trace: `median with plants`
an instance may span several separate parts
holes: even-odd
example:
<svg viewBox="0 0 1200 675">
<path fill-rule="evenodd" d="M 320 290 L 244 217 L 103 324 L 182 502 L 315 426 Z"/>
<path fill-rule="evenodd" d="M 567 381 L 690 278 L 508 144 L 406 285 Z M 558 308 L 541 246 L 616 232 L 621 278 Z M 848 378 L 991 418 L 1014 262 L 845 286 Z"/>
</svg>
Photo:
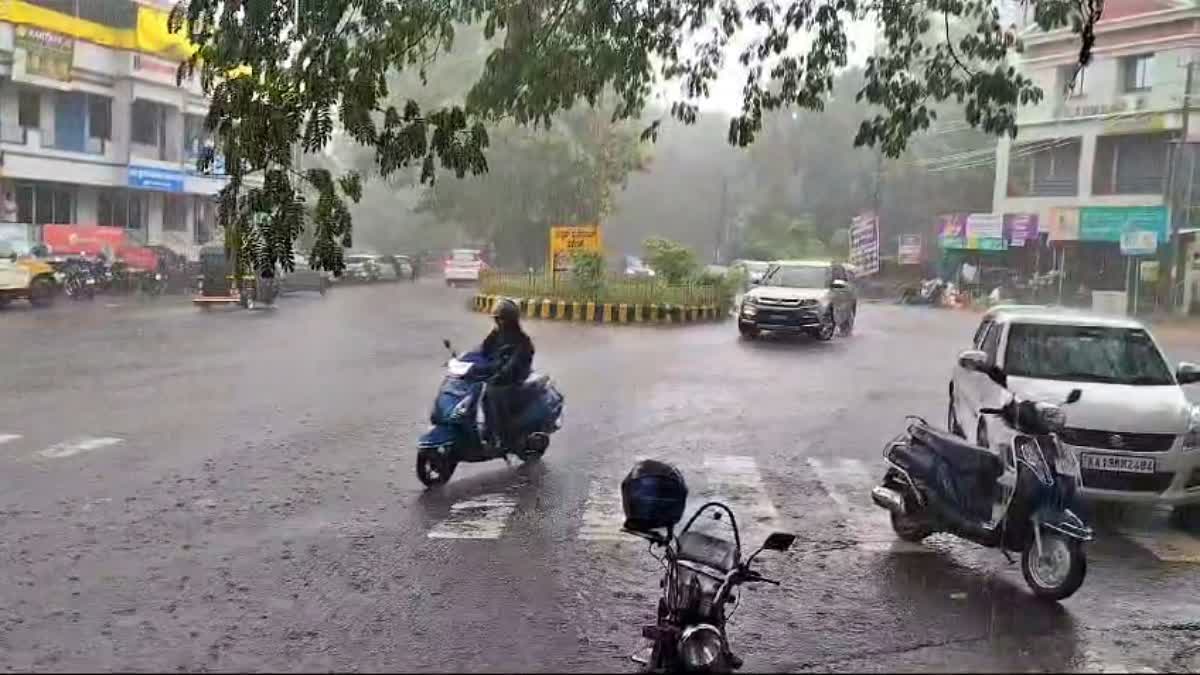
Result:
<svg viewBox="0 0 1200 675">
<path fill-rule="evenodd" d="M 655 274 L 634 276 L 609 273 L 603 254 L 583 251 L 572 256 L 572 269 L 565 273 L 554 274 L 549 272 L 509 273 L 489 271 L 480 276 L 480 291 L 473 300 L 474 310 L 488 313 L 501 298 L 513 299 L 526 317 L 601 323 L 683 323 L 720 320 L 727 315 L 740 280 L 731 275 L 707 273 L 696 261 L 692 251 L 668 240 L 652 238 L 645 241 L 646 263 Z"/>
</svg>

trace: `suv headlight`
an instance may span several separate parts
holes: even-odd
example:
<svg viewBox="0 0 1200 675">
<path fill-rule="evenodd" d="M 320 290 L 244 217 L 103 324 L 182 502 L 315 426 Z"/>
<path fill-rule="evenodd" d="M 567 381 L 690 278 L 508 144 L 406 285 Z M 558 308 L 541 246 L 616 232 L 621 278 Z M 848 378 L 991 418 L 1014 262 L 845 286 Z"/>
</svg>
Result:
<svg viewBox="0 0 1200 675">
<path fill-rule="evenodd" d="M 1193 451 L 1200 450 L 1200 406 L 1194 405 L 1190 407 L 1188 429 L 1183 437 L 1182 450 L 1187 451 Z"/>
</svg>

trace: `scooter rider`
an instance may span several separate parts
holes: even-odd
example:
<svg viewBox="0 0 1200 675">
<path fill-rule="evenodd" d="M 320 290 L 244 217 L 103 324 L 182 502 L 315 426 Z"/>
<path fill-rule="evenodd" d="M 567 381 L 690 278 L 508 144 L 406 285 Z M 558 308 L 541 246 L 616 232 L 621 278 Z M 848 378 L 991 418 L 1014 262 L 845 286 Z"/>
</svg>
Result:
<svg viewBox="0 0 1200 675">
<path fill-rule="evenodd" d="M 509 299 L 502 299 L 494 306 L 493 315 L 496 326 L 483 341 L 481 348 L 483 355 L 500 365 L 488 381 L 489 385 L 485 398 L 489 430 L 493 442 L 510 452 L 514 441 L 511 420 L 516 388 L 528 378 L 531 372 L 535 346 L 520 325 L 520 311 L 516 303 Z"/>
</svg>

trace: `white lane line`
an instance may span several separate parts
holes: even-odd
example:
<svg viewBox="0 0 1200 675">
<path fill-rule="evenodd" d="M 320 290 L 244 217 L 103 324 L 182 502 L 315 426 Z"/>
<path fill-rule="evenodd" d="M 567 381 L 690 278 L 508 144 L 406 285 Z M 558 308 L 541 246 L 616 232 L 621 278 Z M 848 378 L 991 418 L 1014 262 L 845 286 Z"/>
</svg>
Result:
<svg viewBox="0 0 1200 675">
<path fill-rule="evenodd" d="M 1181 563 L 1200 563 L 1200 538 L 1190 534 L 1174 530 L 1161 530 L 1155 531 L 1120 528 L 1119 533 L 1156 557 L 1159 561 Z"/>
<path fill-rule="evenodd" d="M 124 439 L 112 437 L 87 437 L 71 441 L 60 443 L 41 450 L 37 454 L 46 458 L 64 458 L 100 449 L 122 443 Z"/>
<path fill-rule="evenodd" d="M 23 437 L 18 434 L 0 434 L 0 445 L 4 444 L 21 439 Z"/>
<path fill-rule="evenodd" d="M 457 502 L 451 506 L 449 516 L 434 527 L 428 534 L 428 538 L 441 539 L 498 539 L 502 534 L 510 517 L 516 510 L 516 501 L 511 496 L 501 493 L 481 495 L 473 499 Z"/>
<path fill-rule="evenodd" d="M 934 553 L 931 548 L 899 540 L 892 529 L 887 512 L 875 506 L 870 499 L 870 491 L 878 482 L 880 471 L 859 460 L 845 458 L 826 460 L 818 458 L 809 458 L 808 463 L 819 481 L 844 518 L 847 533 L 857 541 L 859 548 L 870 551 L 882 551 L 900 553 Z"/>
<path fill-rule="evenodd" d="M 602 477 L 592 481 L 581 517 L 582 523 L 577 535 L 580 540 L 591 541 L 638 541 L 634 536 L 623 532 L 624 514 L 621 500 L 620 485 L 623 477 L 613 478 Z M 647 458 L 643 456 L 636 456 L 633 461 L 634 465 Z"/>
<path fill-rule="evenodd" d="M 781 518 L 771 499 L 754 458 L 749 456 L 727 455 L 705 457 L 703 473 L 704 484 L 700 497 L 722 500 L 729 505 L 737 516 L 744 546 L 748 549 L 755 548 L 773 531 L 781 529 Z"/>
</svg>

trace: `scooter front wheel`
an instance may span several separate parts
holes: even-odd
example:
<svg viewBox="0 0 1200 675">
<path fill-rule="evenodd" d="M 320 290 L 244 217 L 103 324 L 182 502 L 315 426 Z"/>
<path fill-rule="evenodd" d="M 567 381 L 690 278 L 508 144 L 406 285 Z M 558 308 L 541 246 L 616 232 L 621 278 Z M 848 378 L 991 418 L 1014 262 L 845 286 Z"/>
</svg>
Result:
<svg viewBox="0 0 1200 675">
<path fill-rule="evenodd" d="M 418 479 L 428 488 L 444 484 L 450 479 L 458 463 L 439 450 L 430 448 L 431 449 L 422 449 L 418 452 L 416 462 L 416 471 Z"/>
<path fill-rule="evenodd" d="M 1038 598 L 1057 602 L 1067 598 L 1074 594 L 1082 584 L 1086 574 L 1086 557 L 1080 541 L 1057 533 L 1044 530 L 1040 533 L 1041 551 L 1039 555 L 1037 543 L 1031 540 L 1023 553 L 1021 564 L 1023 575 L 1027 583 Z"/>
</svg>

